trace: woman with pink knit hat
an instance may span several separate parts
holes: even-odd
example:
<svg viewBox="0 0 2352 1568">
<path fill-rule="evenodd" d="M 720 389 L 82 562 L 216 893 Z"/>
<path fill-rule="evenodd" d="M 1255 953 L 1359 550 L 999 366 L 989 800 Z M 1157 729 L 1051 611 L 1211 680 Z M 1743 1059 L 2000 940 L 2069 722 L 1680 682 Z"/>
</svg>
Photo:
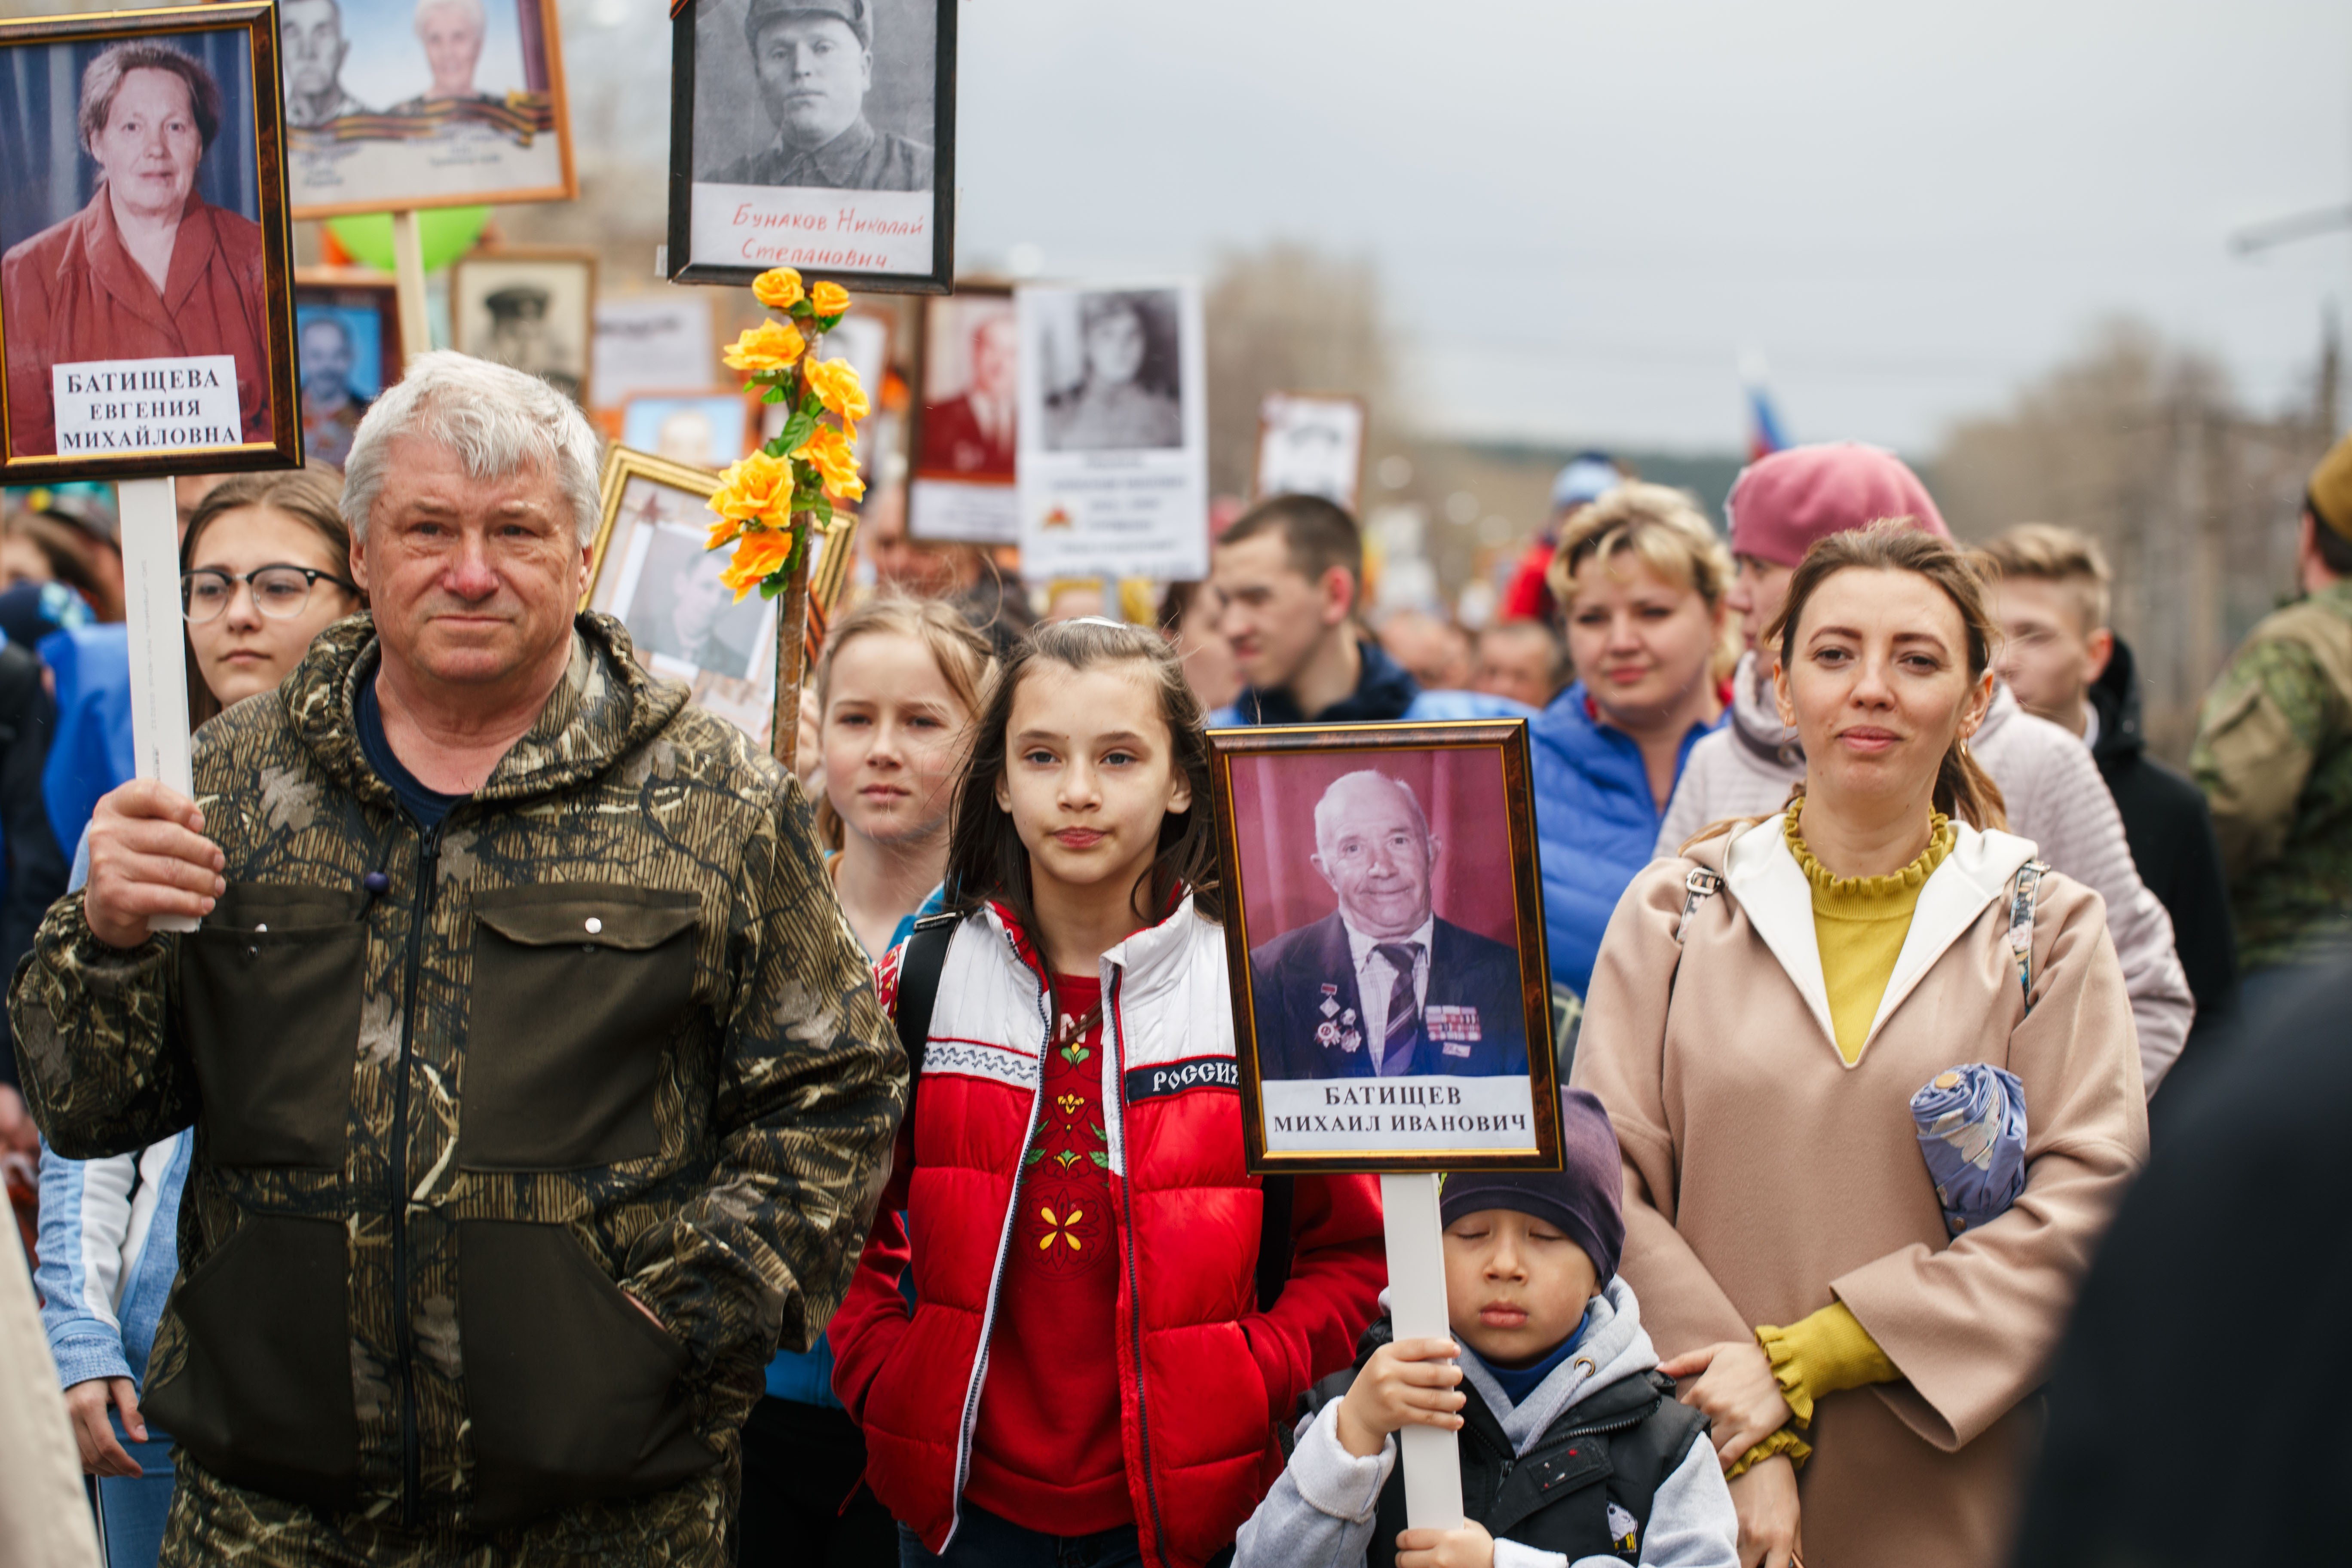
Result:
<svg viewBox="0 0 2352 1568">
<path fill-rule="evenodd" d="M 1692 747 L 1664 817 L 1655 852 L 1669 857 L 1708 825 L 1727 818 L 1776 815 L 1804 774 L 1805 759 L 1795 731 L 1781 723 L 1772 695 L 1772 660 L 1758 649 L 1761 631 L 1780 613 L 1795 568 L 1817 542 L 1887 520 L 1907 520 L 1921 531 L 1949 539 L 1949 531 L 1923 482 L 1895 453 L 1859 442 L 1794 447 L 1765 457 L 1741 471 L 1725 505 L 1738 574 L 1726 603 L 1739 618 L 1749 647 L 1732 679 L 1732 701 L 1725 725 Z M 2063 728 L 2026 713 L 2002 684 L 1969 746 L 2005 799 L 2010 831 L 2036 843 L 2041 859 L 2102 895 L 2131 1001 L 2146 1091 L 2152 1096 L 2185 1041 L 2195 1011 L 2168 916 L 2134 866 L 2120 817 L 2088 749 Z"/>
</svg>

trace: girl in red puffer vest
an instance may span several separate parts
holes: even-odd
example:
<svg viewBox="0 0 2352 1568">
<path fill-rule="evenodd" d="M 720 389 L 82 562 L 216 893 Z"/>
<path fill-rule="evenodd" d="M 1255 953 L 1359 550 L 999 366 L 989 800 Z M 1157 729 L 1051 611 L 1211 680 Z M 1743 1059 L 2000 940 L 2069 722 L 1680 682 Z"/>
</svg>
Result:
<svg viewBox="0 0 2352 1568">
<path fill-rule="evenodd" d="M 1275 1434 L 1312 1381 L 1348 1363 L 1385 1278 L 1377 1185 L 1370 1176 L 1299 1176 L 1289 1207 L 1288 1279 L 1269 1307 L 1255 1296 L 1265 1194 L 1246 1170 L 1201 711 L 1167 643 L 1148 630 L 1092 618 L 1040 627 L 992 685 L 954 814 L 947 882 L 959 923 L 949 943 L 910 1108 L 877 1225 L 831 1331 L 837 1394 L 866 1434 L 869 1485 L 898 1521 L 912 1564 L 1199 1568 L 1232 1540 L 1283 1466 Z M 900 946 L 877 969 L 886 1005 L 895 1013 Z"/>
</svg>

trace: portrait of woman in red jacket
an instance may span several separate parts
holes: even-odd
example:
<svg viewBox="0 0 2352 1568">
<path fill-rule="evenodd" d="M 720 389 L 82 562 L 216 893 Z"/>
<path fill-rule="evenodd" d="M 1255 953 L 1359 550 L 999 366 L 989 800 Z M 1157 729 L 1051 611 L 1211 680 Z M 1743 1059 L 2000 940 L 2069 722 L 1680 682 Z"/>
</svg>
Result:
<svg viewBox="0 0 2352 1568">
<path fill-rule="evenodd" d="M 273 440 L 264 234 L 255 218 L 207 200 L 198 186 L 208 159 L 252 155 L 247 145 L 215 151 L 225 126 L 223 87 L 211 68 L 178 42 L 140 37 L 105 47 L 84 68 L 69 131 L 95 185 L 85 205 L 28 237 L 0 231 L 0 325 L 5 323 L 9 457 L 47 456 L 58 451 L 51 367 L 89 362 L 229 356 L 235 363 L 239 433 L 247 444 Z M 55 101 L 48 129 L 54 141 L 65 137 L 68 105 Z M 45 195 L 50 213 L 72 199 L 71 190 L 50 188 Z M 22 186 L 6 211 L 20 225 L 27 209 Z M 250 176 L 226 180 L 228 187 L 250 192 L 257 182 Z M 250 104 L 249 83 L 233 83 L 239 101 Z M 48 53 L 75 47 L 58 42 L 27 47 Z M 18 103 L 11 126 L 33 106 Z"/>
</svg>

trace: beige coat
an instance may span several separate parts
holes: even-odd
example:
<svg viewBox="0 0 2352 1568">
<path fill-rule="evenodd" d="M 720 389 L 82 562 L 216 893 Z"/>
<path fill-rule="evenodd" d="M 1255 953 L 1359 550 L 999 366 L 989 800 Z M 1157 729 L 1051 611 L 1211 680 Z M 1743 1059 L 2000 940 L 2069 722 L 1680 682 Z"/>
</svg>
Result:
<svg viewBox="0 0 2352 1568">
<path fill-rule="evenodd" d="M 2042 879 L 2032 949 L 2034 1006 L 2028 1016 L 2009 945 L 2009 882 L 2033 846 L 2015 837 L 1958 826 L 1955 849 L 1928 880 L 1862 1056 L 1850 1068 L 1836 1050 L 1805 879 L 1775 818 L 1644 869 L 1621 900 L 1601 947 L 1573 1077 L 1608 1107 L 1624 1153 L 1627 1237 L 1622 1268 L 1663 1357 L 1797 1321 L 1838 1299 L 1848 1304 L 1904 1378 L 1821 1400 L 1810 1436 L 1817 1452 L 1801 1478 L 1805 1560 L 1814 1568 L 1989 1568 L 2004 1562 L 2036 1410 L 2027 1400 L 2042 1380 L 2095 1241 L 2147 1153 L 2147 1121 L 2129 1002 L 2098 896 L 2054 872 Z M 1980 1061 L 2008 1068 L 2023 1081 L 2029 1124 L 2029 1184 L 2010 1212 L 1950 1243 L 1907 1108 L 1910 1096 L 1943 1068 Z M 1724 873 L 1724 890 L 1698 904 L 1678 947 L 1687 874 L 1696 863 Z"/>
</svg>

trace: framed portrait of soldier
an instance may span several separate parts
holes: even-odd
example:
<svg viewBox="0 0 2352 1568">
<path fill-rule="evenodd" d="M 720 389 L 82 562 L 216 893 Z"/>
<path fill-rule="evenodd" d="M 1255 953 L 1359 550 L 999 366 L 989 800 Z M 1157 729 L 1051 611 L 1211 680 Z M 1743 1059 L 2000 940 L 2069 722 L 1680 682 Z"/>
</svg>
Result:
<svg viewBox="0 0 2352 1568">
<path fill-rule="evenodd" d="M 1257 500 L 1279 494 L 1307 494 L 1331 500 L 1353 515 L 1358 511 L 1366 430 L 1366 405 L 1362 399 L 1348 395 L 1273 391 L 1262 398 L 1253 494 Z"/>
<path fill-rule="evenodd" d="M 592 551 L 591 581 L 583 606 L 614 615 L 627 627 L 637 658 L 651 672 L 687 682 L 693 700 L 746 731 L 764 747 L 772 725 L 776 603 L 755 593 L 740 599 L 720 578 L 729 552 L 707 549 L 711 516 L 707 504 L 719 481 L 716 474 L 617 444 L 608 450 L 602 478 L 603 514 Z M 825 622 L 845 583 L 856 519 L 845 510 L 817 541 L 811 561 L 809 615 L 814 661 Z"/>
<path fill-rule="evenodd" d="M 358 424 L 377 396 L 399 379 L 402 366 L 396 283 L 388 277 L 321 269 L 299 269 L 295 291 L 295 336 L 305 458 L 340 468 L 345 465 Z"/>
<path fill-rule="evenodd" d="M 593 251 L 556 247 L 512 247 L 473 254 L 452 264 L 448 287 L 453 346 L 465 353 L 535 374 L 585 407 L 591 406 L 595 262 Z"/>
<path fill-rule="evenodd" d="M 1016 435 L 1018 534 L 1024 574 L 1035 581 L 1058 576 L 1139 576 L 1178 581 L 1205 578 L 1208 567 L 1207 396 L 1201 291 L 1192 279 L 1158 282 L 1024 285 L 1017 290 L 1019 416 Z"/>
<path fill-rule="evenodd" d="M 267 5 L 226 4 L 0 24 L 0 479 L 9 484 L 292 467 L 300 462 L 291 259 L 276 79 L 278 34 Z"/>
<path fill-rule="evenodd" d="M 1248 1156 L 1253 1171 L 1558 1169 L 1559 1156 L 1548 961 L 1523 721 L 1213 730 L 1213 792 L 1227 906 L 1225 925 Z"/>
<path fill-rule="evenodd" d="M 279 0 L 289 195 L 297 218 L 465 205 L 566 200 L 577 197 L 555 0 Z"/>
<path fill-rule="evenodd" d="M 1017 466 L 1019 324 L 1010 288 L 966 282 L 950 296 L 923 300 L 922 352 L 911 444 L 908 531 L 912 537 L 990 544 L 1015 542 L 1018 538 Z"/>
<path fill-rule="evenodd" d="M 779 265 L 863 290 L 942 294 L 950 289 L 953 260 L 955 44 L 958 0 L 685 0 L 673 10 L 673 89 L 667 274 L 675 281 L 741 284 Z"/>
</svg>

